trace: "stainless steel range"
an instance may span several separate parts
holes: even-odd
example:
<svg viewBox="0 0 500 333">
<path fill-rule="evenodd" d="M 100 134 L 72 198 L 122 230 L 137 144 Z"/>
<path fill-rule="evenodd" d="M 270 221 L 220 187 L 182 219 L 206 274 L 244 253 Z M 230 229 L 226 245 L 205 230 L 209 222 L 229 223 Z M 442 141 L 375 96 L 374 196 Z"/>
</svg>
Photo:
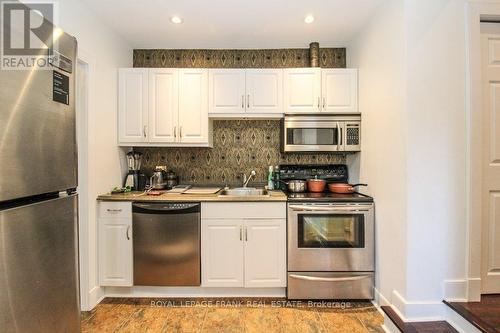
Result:
<svg viewBox="0 0 500 333">
<path fill-rule="evenodd" d="M 358 193 L 348 194 L 325 193 L 289 193 L 288 198 L 288 299 L 373 299 L 374 273 L 374 209 L 373 198 Z M 329 182 L 348 182 L 347 165 L 309 165 L 305 166 L 289 165 L 281 165 L 280 170 L 280 178 L 284 181 L 295 179 L 321 178 Z"/>
</svg>

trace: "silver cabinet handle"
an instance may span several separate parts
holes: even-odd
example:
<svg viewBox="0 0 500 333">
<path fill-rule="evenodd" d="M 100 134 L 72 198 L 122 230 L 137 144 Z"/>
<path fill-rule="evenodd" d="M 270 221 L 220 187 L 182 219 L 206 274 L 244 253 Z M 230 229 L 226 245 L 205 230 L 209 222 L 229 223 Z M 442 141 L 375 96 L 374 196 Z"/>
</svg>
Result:
<svg viewBox="0 0 500 333">
<path fill-rule="evenodd" d="M 174 132 L 173 130 L 174 134 L 174 138 L 178 137 L 177 136 L 176 130 L 176 126 L 174 126 Z"/>
<path fill-rule="evenodd" d="M 318 95 L 318 106 L 317 104 L 319 111 L 321 109 L 320 106 L 320 99 L 321 99 Z"/>
<path fill-rule="evenodd" d="M 242 241 L 242 225 L 241 227 L 240 225 L 239 230 L 240 241 Z"/>
<path fill-rule="evenodd" d="M 245 241 L 248 241 L 248 231 L 246 225 L 245 228 Z"/>
<path fill-rule="evenodd" d="M 179 133 L 180 138 L 182 138 L 182 126 L 180 126 Z"/>
<path fill-rule="evenodd" d="M 245 96 L 243 94 L 242 97 L 242 102 L 241 107 L 244 108 L 245 107 L 244 104 L 245 100 Z"/>
<path fill-rule="evenodd" d="M 327 109 L 326 108 L 326 99 L 327 98 L 323 97 L 323 110 Z"/>
<path fill-rule="evenodd" d="M 108 207 L 107 211 L 110 212 L 115 213 L 120 212 L 123 210 L 121 209 L 109 209 Z"/>
<path fill-rule="evenodd" d="M 360 276 L 344 277 L 336 277 L 328 278 L 309 276 L 293 274 L 290 274 L 289 277 L 292 278 L 303 280 L 313 281 L 324 282 L 334 282 L 349 281 L 353 281 L 362 280 L 367 278 L 370 276 L 364 275 Z"/>
<path fill-rule="evenodd" d="M 247 98 L 247 108 L 250 108 L 250 96 L 248 93 Z"/>
<path fill-rule="evenodd" d="M 130 226 L 127 226 L 126 233 L 127 240 L 130 240 L 129 232 L 130 228 Z"/>
<path fill-rule="evenodd" d="M 143 127 L 143 135 L 145 139 L 147 136 L 147 127 L 145 124 Z"/>
</svg>

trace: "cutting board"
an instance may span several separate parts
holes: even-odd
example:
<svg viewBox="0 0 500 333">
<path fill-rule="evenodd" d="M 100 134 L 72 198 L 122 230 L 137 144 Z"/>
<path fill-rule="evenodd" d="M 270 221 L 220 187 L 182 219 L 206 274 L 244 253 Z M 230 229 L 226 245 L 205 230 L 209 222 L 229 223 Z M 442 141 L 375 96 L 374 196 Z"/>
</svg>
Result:
<svg viewBox="0 0 500 333">
<path fill-rule="evenodd" d="M 183 192 L 182 194 L 196 194 L 200 195 L 206 194 L 206 195 L 210 194 L 214 194 L 221 190 L 221 187 L 193 187 Z"/>
</svg>

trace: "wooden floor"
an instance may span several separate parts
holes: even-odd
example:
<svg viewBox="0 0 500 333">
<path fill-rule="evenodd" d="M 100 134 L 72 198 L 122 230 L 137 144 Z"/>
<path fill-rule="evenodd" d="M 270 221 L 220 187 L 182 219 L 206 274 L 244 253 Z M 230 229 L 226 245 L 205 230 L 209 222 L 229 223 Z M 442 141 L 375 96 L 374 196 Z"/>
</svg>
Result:
<svg viewBox="0 0 500 333">
<path fill-rule="evenodd" d="M 383 317 L 371 303 L 347 303 L 346 308 L 340 308 L 341 304 L 335 304 L 329 308 L 316 306 L 310 308 L 305 301 L 300 305 L 287 303 L 283 300 L 257 300 L 257 303 L 247 303 L 253 299 L 233 299 L 229 300 L 213 299 L 198 300 L 196 304 L 187 303 L 183 300 L 172 301 L 164 300 L 157 300 L 153 307 L 150 299 L 106 299 L 93 310 L 82 314 L 82 332 L 254 332 L 258 333 L 265 332 L 300 332 L 365 333 L 382 332 Z M 214 303 L 217 301 L 226 303 Z"/>
<path fill-rule="evenodd" d="M 383 310 L 386 314 L 393 322 L 400 331 L 404 333 L 458 333 L 458 331 L 445 321 L 418 322 L 403 322 L 397 313 L 389 306 L 382 306 Z"/>
<path fill-rule="evenodd" d="M 481 295 L 481 302 L 445 302 L 445 303 L 484 333 L 496 333 L 500 332 L 500 295 Z"/>
</svg>

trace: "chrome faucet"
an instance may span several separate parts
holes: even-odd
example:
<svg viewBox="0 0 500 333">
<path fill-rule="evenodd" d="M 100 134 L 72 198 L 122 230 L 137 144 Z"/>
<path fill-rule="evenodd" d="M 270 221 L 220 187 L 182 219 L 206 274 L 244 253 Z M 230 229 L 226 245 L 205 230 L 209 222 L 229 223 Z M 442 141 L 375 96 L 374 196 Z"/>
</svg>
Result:
<svg viewBox="0 0 500 333">
<path fill-rule="evenodd" d="M 253 177 L 255 177 L 256 173 L 254 170 L 252 170 L 250 176 L 247 178 L 246 174 L 243 174 L 243 188 L 246 188 L 248 184 L 252 178 Z"/>
</svg>

